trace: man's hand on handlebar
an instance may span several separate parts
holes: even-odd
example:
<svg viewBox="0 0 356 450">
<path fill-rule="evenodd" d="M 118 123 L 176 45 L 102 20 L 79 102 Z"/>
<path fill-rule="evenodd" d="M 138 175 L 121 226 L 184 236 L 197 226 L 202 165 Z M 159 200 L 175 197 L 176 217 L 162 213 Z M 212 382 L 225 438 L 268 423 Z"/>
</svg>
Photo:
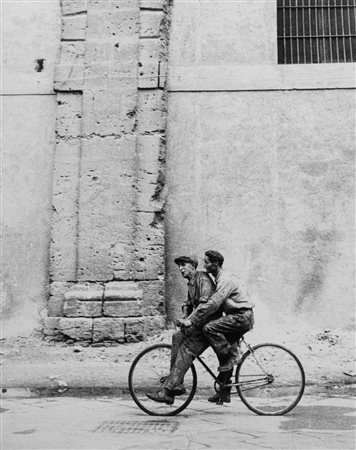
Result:
<svg viewBox="0 0 356 450">
<path fill-rule="evenodd" d="M 175 324 L 183 329 L 188 328 L 192 325 L 192 324 L 189 318 L 184 318 L 180 319 L 176 319 Z"/>
</svg>

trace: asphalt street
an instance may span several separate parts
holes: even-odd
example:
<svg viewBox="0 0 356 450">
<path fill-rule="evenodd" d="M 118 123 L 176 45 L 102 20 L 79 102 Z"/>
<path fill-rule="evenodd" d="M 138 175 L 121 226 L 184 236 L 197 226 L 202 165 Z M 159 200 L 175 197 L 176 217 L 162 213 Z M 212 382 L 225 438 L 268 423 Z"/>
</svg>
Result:
<svg viewBox="0 0 356 450">
<path fill-rule="evenodd" d="M 85 398 L 65 397 L 42 397 L 28 398 L 6 392 L 1 395 L 1 450 L 20 449 L 96 449 L 113 449 L 117 450 L 140 449 L 184 449 L 188 450 L 203 449 L 273 449 L 286 450 L 341 449 L 355 449 L 355 400 L 349 396 L 305 395 L 296 409 L 284 416 L 268 417 L 256 415 L 248 410 L 237 397 L 230 405 L 217 406 L 209 404 L 203 396 L 194 400 L 180 415 L 171 417 L 156 417 L 148 416 L 137 407 L 130 398 L 96 397 Z"/>
</svg>

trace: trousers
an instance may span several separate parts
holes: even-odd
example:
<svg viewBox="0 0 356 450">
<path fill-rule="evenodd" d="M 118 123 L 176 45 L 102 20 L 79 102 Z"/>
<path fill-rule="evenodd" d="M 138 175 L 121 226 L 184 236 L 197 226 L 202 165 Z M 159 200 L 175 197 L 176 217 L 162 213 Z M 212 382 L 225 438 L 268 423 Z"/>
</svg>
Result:
<svg viewBox="0 0 356 450">
<path fill-rule="evenodd" d="M 230 355 L 236 355 L 237 347 L 236 343 L 240 337 L 252 328 L 254 323 L 254 318 L 252 309 L 246 309 L 236 313 L 223 316 L 218 319 L 211 321 L 204 325 L 203 330 L 204 335 L 218 357 L 220 364 Z"/>
<path fill-rule="evenodd" d="M 173 390 L 183 382 L 185 374 L 191 365 L 195 358 L 201 354 L 211 345 L 218 357 L 220 362 L 229 354 L 238 352 L 236 342 L 244 333 L 252 328 L 254 322 L 252 310 L 247 310 L 239 313 L 223 316 L 210 322 L 205 325 L 202 330 L 196 330 L 184 339 L 184 332 L 176 332 L 177 336 L 173 339 L 175 342 L 172 349 L 171 364 L 172 362 L 170 373 L 165 382 L 164 387 L 169 390 Z M 180 345 L 175 345 L 180 341 Z"/>
<path fill-rule="evenodd" d="M 173 364 L 171 367 L 170 373 L 165 382 L 164 387 L 170 390 L 174 390 L 175 387 L 177 387 L 183 383 L 184 376 L 191 365 L 196 356 L 200 355 L 202 353 L 209 347 L 209 343 L 205 337 L 202 330 L 197 330 L 192 334 L 183 339 L 181 334 L 175 337 L 175 343 L 182 339 L 180 344 L 176 352 L 177 348 L 174 344 L 172 348 L 171 364 L 174 358 Z M 181 333 L 184 334 L 183 330 Z M 172 343 L 173 345 L 173 338 Z"/>
<path fill-rule="evenodd" d="M 179 350 L 180 347 L 184 341 L 188 338 L 186 334 L 182 330 L 178 330 L 173 333 L 172 338 L 171 360 L 170 364 L 170 368 L 171 370 L 176 360 Z"/>
</svg>

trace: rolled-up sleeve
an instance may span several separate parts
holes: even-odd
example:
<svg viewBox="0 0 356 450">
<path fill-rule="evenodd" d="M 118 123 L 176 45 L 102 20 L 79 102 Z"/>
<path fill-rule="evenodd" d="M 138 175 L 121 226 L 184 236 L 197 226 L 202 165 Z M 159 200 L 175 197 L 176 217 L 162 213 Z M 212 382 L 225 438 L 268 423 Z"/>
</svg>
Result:
<svg viewBox="0 0 356 450">
<path fill-rule="evenodd" d="M 202 303 L 206 303 L 213 294 L 215 291 L 215 286 L 213 282 L 210 278 L 209 276 L 201 276 L 199 280 L 199 288 L 200 296 L 198 302 L 200 304 Z"/>
<path fill-rule="evenodd" d="M 190 314 L 191 314 L 192 310 L 193 309 L 188 297 L 187 297 L 185 301 L 183 303 L 181 308 L 183 313 L 183 316 L 186 317 Z"/>
<path fill-rule="evenodd" d="M 190 318 L 192 325 L 197 326 L 202 326 L 207 322 L 209 317 L 215 313 L 219 308 L 233 292 L 235 287 L 233 283 L 229 280 L 222 280 L 218 284 L 216 292 L 211 296 L 207 302 L 200 304 L 196 310 L 191 314 Z"/>
</svg>

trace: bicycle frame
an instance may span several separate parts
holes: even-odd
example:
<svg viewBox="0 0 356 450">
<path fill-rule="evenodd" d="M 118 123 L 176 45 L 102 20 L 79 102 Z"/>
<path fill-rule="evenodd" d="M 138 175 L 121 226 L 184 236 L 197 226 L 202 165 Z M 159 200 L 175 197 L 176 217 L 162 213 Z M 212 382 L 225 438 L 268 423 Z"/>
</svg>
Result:
<svg viewBox="0 0 356 450">
<path fill-rule="evenodd" d="M 212 371 L 208 365 L 204 361 L 202 356 L 196 356 L 196 358 L 205 369 L 212 377 L 219 386 L 220 388 L 225 387 L 229 387 L 246 386 L 245 390 L 258 388 L 269 384 L 273 381 L 261 365 L 255 356 L 253 349 L 245 340 L 242 336 L 237 346 L 240 348 L 240 343 L 243 342 L 248 351 L 251 353 L 257 364 L 265 375 L 262 379 L 259 375 L 247 375 L 247 377 L 254 377 L 258 376 L 259 378 L 253 379 L 249 379 L 245 381 L 237 383 L 225 383 L 219 380 L 215 374 Z M 239 364 L 241 362 L 242 358 L 238 362 L 234 367 L 236 368 Z M 250 385 L 252 387 L 246 387 Z"/>
</svg>

